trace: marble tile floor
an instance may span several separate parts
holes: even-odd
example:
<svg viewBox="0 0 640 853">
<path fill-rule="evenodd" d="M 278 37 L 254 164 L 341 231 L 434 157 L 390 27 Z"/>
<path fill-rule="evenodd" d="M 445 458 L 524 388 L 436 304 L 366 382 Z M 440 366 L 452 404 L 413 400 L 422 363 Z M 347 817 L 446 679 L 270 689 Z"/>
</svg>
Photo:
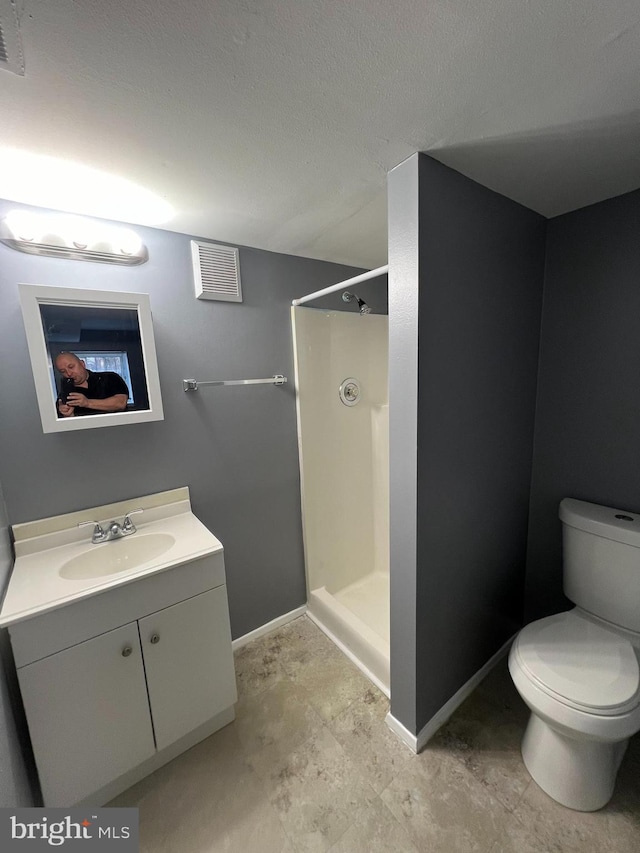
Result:
<svg viewBox="0 0 640 853">
<path fill-rule="evenodd" d="M 605 853 L 636 853 L 640 848 L 640 738 L 633 739 L 621 769 L 614 798 L 606 808 L 590 815 L 565 809 L 546 796 L 529 777 L 521 761 L 519 746 L 528 713 L 511 683 L 505 661 L 498 665 L 417 757 L 384 724 L 389 702 L 304 615 L 275 632 L 249 644 L 235 653 L 239 699 L 234 722 L 122 794 L 108 805 L 139 807 L 142 853 L 411 853 Z"/>
</svg>

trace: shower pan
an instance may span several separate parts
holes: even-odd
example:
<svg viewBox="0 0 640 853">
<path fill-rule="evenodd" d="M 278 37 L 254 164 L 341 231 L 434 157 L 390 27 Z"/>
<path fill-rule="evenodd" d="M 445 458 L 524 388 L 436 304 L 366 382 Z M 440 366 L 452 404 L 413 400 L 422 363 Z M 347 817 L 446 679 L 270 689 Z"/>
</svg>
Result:
<svg viewBox="0 0 640 853">
<path fill-rule="evenodd" d="M 388 696 L 389 692 L 389 553 L 388 482 L 388 318 L 384 315 L 292 307 L 303 523 L 309 616 Z"/>
</svg>

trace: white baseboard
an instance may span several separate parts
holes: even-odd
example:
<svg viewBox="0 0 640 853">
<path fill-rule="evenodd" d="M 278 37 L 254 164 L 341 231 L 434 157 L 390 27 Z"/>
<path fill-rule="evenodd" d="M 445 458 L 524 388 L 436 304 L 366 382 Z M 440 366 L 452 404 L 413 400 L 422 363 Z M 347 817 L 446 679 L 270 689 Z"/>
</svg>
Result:
<svg viewBox="0 0 640 853">
<path fill-rule="evenodd" d="M 388 699 L 390 695 L 389 688 L 378 676 L 327 627 L 315 614 L 308 610 L 307 615 L 310 620 L 314 622 L 317 626 L 363 673 Z"/>
<path fill-rule="evenodd" d="M 407 728 L 388 712 L 385 718 L 385 721 L 390 729 L 415 753 L 418 752 L 416 736 L 411 734 Z"/>
<path fill-rule="evenodd" d="M 301 616 L 308 610 L 306 604 L 276 618 L 252 631 L 232 641 L 232 646 L 233 652 L 251 642 L 271 632 Z"/>
<path fill-rule="evenodd" d="M 389 712 L 386 717 L 387 726 L 415 752 L 419 753 L 440 728 L 446 723 L 457 709 L 496 665 L 507 653 L 516 635 L 514 634 L 436 713 L 425 725 L 417 735 L 413 734 Z"/>
</svg>

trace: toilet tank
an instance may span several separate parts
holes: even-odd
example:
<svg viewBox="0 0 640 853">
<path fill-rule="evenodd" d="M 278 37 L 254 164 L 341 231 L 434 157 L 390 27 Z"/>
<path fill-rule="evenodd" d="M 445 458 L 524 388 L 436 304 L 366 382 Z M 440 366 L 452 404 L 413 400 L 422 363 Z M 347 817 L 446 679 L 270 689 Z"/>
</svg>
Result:
<svg viewBox="0 0 640 853">
<path fill-rule="evenodd" d="M 563 583 L 565 595 L 583 610 L 628 630 L 640 633 L 640 514 L 566 498 L 561 501 L 559 515 L 563 525 Z"/>
</svg>

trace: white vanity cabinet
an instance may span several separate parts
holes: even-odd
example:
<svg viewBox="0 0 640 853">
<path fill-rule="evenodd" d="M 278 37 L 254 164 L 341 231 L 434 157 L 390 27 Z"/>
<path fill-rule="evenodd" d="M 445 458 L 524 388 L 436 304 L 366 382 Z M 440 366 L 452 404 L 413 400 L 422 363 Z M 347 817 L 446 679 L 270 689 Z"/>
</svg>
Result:
<svg viewBox="0 0 640 853">
<path fill-rule="evenodd" d="M 236 691 L 222 552 L 118 587 L 8 627 L 45 806 L 69 806 L 83 803 L 100 805 L 233 719 Z"/>
<path fill-rule="evenodd" d="M 162 750 L 224 710 L 235 701 L 236 691 L 227 608 L 226 586 L 206 592 L 146 617 L 138 622 L 151 712 L 157 750 Z"/>
<path fill-rule="evenodd" d="M 79 802 L 89 792 L 97 790 L 153 756 L 155 749 L 137 623 L 132 623 L 18 669 L 20 686 L 45 805 L 61 806 Z"/>
</svg>

